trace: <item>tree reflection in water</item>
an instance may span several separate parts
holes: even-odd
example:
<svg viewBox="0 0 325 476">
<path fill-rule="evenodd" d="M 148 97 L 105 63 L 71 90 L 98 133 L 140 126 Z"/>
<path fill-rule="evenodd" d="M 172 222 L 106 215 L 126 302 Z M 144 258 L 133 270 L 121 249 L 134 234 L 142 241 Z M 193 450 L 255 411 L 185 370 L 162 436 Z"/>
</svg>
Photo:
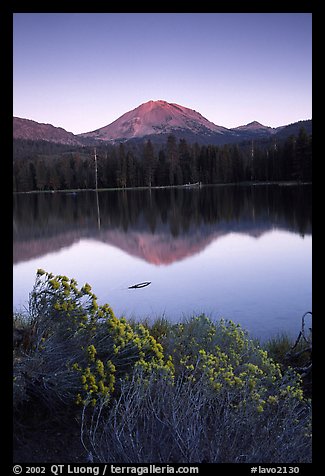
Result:
<svg viewBox="0 0 325 476">
<path fill-rule="evenodd" d="M 181 239 L 183 248 L 188 244 L 188 252 L 184 251 L 184 256 L 190 254 L 194 239 L 196 245 L 193 252 L 215 237 L 238 231 L 255 237 L 273 229 L 285 230 L 302 235 L 311 234 L 311 186 L 293 186 L 259 185 L 255 186 L 208 186 L 196 189 L 181 188 L 113 191 L 94 192 L 66 193 L 47 193 L 15 195 L 13 212 L 14 226 L 14 263 L 68 246 L 82 238 L 90 238 L 101 241 L 109 241 L 109 232 L 119 233 L 122 238 L 131 233 L 155 235 L 155 243 L 159 243 L 159 236 L 171 243 L 175 240 Z M 123 243 L 122 248 L 127 251 L 126 239 L 122 239 Z M 172 262 L 174 257 L 166 258 L 167 262 Z M 134 255 L 134 250 L 129 251 Z"/>
</svg>

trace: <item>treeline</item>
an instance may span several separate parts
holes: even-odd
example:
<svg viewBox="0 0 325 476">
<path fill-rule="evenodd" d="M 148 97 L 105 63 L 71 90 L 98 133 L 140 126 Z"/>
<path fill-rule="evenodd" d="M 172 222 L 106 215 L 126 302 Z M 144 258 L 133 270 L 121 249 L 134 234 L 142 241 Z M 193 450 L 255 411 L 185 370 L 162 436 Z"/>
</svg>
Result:
<svg viewBox="0 0 325 476">
<path fill-rule="evenodd" d="M 200 182 L 204 184 L 235 183 L 246 181 L 312 181 L 312 136 L 308 135 L 305 129 L 301 128 L 298 136 L 291 136 L 281 142 L 275 138 L 262 141 L 247 141 L 241 144 L 232 144 L 223 146 L 190 144 L 184 139 L 177 140 L 173 135 L 168 136 L 166 143 L 158 148 L 149 140 L 143 143 L 133 144 L 121 143 L 117 145 L 103 144 L 96 147 L 97 158 L 98 188 L 113 188 L 166 186 Z M 23 141 L 15 142 L 14 149 L 13 176 L 13 191 L 18 192 L 37 190 L 84 189 L 95 188 L 95 171 L 94 148 L 88 146 L 75 148 L 47 143 L 43 144 Z"/>
</svg>

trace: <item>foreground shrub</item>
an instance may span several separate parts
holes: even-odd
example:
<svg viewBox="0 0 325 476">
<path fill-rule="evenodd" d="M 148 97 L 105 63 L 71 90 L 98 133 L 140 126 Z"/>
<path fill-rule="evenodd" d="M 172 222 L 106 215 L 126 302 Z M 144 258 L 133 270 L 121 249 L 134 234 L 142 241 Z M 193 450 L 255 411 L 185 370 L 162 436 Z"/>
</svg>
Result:
<svg viewBox="0 0 325 476">
<path fill-rule="evenodd" d="M 163 339 L 165 352 L 172 355 L 175 371 L 174 380 L 167 382 L 155 374 L 145 380 L 140 373 L 133 374 L 132 380 L 122 382 L 120 397 L 106 410 L 99 402 L 89 421 L 85 411 L 83 422 L 83 441 L 86 448 L 101 462 L 175 462 L 179 463 L 212 462 L 308 462 L 311 458 L 311 413 L 310 402 L 304 399 L 299 375 L 291 369 L 283 373 L 278 365 L 237 325 L 230 321 L 213 322 L 203 315 L 182 323 L 170 326 L 167 332 L 165 326 Z"/>
<path fill-rule="evenodd" d="M 95 461 L 117 463 L 194 463 L 207 462 L 211 463 L 240 462 L 288 463 L 311 462 L 311 453 L 309 419 L 310 407 L 295 399 L 279 398 L 261 412 L 257 411 L 255 402 L 250 401 L 244 406 L 233 404 L 235 389 L 228 389 L 228 395 L 214 390 L 206 384 L 206 380 L 203 376 L 194 383 L 189 380 L 176 379 L 173 384 L 155 376 L 144 379 L 136 373 L 131 380 L 123 382 L 119 396 L 108 408 L 98 402 L 91 416 L 84 414 L 82 429 L 82 440 L 88 454 L 91 454 Z"/>
<path fill-rule="evenodd" d="M 14 401 L 16 408 L 21 403 L 32 398 L 52 409 L 61 404 L 70 405 L 74 403 L 85 404 L 91 402 L 94 406 L 98 397 L 108 400 L 112 396 L 121 377 L 133 371 L 137 365 L 149 372 L 153 369 L 159 369 L 170 375 L 172 368 L 169 362 L 164 362 L 162 348 L 143 325 L 139 324 L 132 327 L 123 318 L 118 319 L 109 305 L 98 306 L 96 297 L 87 283 L 79 290 L 75 280 L 62 276 L 55 276 L 42 270 L 38 270 L 36 281 L 30 297 L 29 313 L 31 333 L 29 346 L 25 348 L 23 357 L 16 355 L 14 362 Z"/>
<path fill-rule="evenodd" d="M 203 314 L 178 324 L 170 324 L 164 319 L 152 326 L 155 338 L 147 326 L 117 318 L 109 305 L 99 306 L 90 286 L 86 284 L 79 289 L 75 280 L 39 270 L 30 298 L 29 319 L 25 325 L 19 320 L 19 328 L 28 338 L 18 343 L 14 353 L 14 399 L 15 423 L 23 427 L 27 417 L 33 412 L 36 420 L 41 409 L 68 421 L 81 419 L 82 442 L 90 459 L 101 462 L 134 463 L 262 462 L 285 463 L 311 462 L 311 403 L 303 395 L 300 376 L 290 367 L 283 369 L 237 325 L 230 321 L 221 320 L 214 323 Z M 26 441 L 26 424 L 22 434 Z"/>
</svg>

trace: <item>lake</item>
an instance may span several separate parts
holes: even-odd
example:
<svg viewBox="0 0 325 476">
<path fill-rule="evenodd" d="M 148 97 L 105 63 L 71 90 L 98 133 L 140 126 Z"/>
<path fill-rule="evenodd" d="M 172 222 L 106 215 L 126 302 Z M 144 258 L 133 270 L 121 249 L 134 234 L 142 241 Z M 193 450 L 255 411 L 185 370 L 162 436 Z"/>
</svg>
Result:
<svg viewBox="0 0 325 476">
<path fill-rule="evenodd" d="M 13 284 L 14 310 L 19 311 L 27 307 L 28 296 L 33 286 L 37 269 L 42 268 L 55 274 L 62 274 L 76 278 L 80 287 L 88 281 L 101 304 L 109 303 L 117 316 L 152 319 L 163 316 L 174 322 L 189 316 L 203 312 L 214 318 L 227 318 L 241 324 L 253 336 L 263 340 L 284 332 L 295 338 L 299 333 L 302 314 L 312 310 L 312 250 L 311 185 L 243 185 L 239 186 L 204 186 L 200 188 L 182 188 L 66 193 L 42 193 L 14 195 L 13 238 Z M 150 285 L 141 289 L 128 289 L 130 285 L 150 280 Z"/>
</svg>

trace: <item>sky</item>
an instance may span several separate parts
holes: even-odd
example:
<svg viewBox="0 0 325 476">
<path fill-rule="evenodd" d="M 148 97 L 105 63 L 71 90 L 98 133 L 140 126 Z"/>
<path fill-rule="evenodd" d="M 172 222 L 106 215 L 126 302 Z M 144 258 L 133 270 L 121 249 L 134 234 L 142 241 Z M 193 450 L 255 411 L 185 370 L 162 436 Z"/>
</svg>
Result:
<svg viewBox="0 0 325 476">
<path fill-rule="evenodd" d="M 246 124 L 255 120 L 267 126 L 276 127 L 298 121 L 312 118 L 312 13 L 15 13 L 13 20 L 13 115 L 60 127 L 76 134 L 91 131 L 109 124 L 125 113 L 150 100 L 164 100 L 196 110 L 215 124 L 229 128 Z"/>
</svg>

